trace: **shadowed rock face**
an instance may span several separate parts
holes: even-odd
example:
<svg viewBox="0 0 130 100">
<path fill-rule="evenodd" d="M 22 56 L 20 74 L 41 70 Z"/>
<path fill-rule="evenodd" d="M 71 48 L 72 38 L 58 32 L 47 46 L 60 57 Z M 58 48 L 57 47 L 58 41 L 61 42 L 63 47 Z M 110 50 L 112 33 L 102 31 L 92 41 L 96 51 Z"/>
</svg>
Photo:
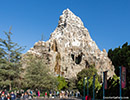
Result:
<svg viewBox="0 0 130 100">
<path fill-rule="evenodd" d="M 110 60 L 107 56 L 107 53 L 105 49 L 102 51 L 100 51 L 96 44 L 91 38 L 87 29 L 87 28 L 84 27 L 83 23 L 80 18 L 75 15 L 68 9 L 66 9 L 60 17 L 57 28 L 54 31 L 51 35 L 49 40 L 45 42 L 44 41 L 40 41 L 36 43 L 35 43 L 34 47 L 29 50 L 28 53 L 32 53 L 35 55 L 40 56 L 44 56 L 45 60 L 49 67 L 50 67 L 51 71 L 55 72 L 55 74 L 62 75 L 67 78 L 76 77 L 77 73 L 81 71 L 83 69 L 87 67 L 89 67 L 89 65 L 94 64 L 97 70 L 99 75 L 102 75 L 102 72 L 108 70 L 108 77 L 112 77 L 114 74 L 114 66 L 113 66 L 111 61 Z"/>
</svg>

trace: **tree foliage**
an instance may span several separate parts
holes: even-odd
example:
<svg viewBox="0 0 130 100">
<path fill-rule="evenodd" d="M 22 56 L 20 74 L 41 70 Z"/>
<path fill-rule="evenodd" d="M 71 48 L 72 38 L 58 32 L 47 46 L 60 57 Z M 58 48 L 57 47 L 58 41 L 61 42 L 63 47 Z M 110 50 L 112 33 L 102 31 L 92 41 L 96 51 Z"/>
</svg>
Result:
<svg viewBox="0 0 130 100">
<path fill-rule="evenodd" d="M 119 77 L 116 76 L 118 75 L 114 75 L 113 77 L 108 79 L 107 82 L 107 89 L 105 89 L 105 97 L 109 97 L 112 96 L 110 97 L 119 96 Z M 103 99 L 103 83 L 102 85 L 97 94 L 96 94 L 98 99 Z"/>
<path fill-rule="evenodd" d="M 60 76 L 57 77 L 58 81 L 58 87 L 57 88 L 59 91 L 63 89 L 67 88 L 67 83 L 64 77 Z"/>
<path fill-rule="evenodd" d="M 99 91 L 102 86 L 100 83 L 99 79 L 100 79 L 97 73 L 97 71 L 94 67 L 94 66 L 91 65 L 89 68 L 86 68 L 82 70 L 82 71 L 77 74 L 77 87 L 81 94 L 83 95 L 83 84 L 84 86 L 83 82 L 85 77 L 88 78 L 89 77 L 90 78 L 88 82 L 89 82 L 89 87 L 88 85 L 89 89 L 89 95 L 92 96 L 93 84 L 93 75 L 97 74 L 96 75 L 95 80 L 95 91 Z M 87 78 L 85 81 L 85 91 L 87 91 L 87 83 L 86 85 L 87 81 Z M 87 95 L 87 92 L 84 93 Z"/>
<path fill-rule="evenodd" d="M 107 90 L 104 91 L 106 92 L 105 95 L 108 96 L 118 96 L 119 94 L 119 77 L 116 76 L 118 75 L 114 75 L 113 78 L 109 78 L 109 80 L 107 82 Z"/>
<path fill-rule="evenodd" d="M 114 50 L 110 49 L 108 52 L 108 55 L 110 59 L 111 59 L 113 64 L 115 67 L 115 72 L 118 77 L 119 75 L 119 66 L 123 66 L 126 67 L 126 87 L 127 88 L 123 89 L 123 95 L 125 96 L 129 96 L 130 86 L 130 76 L 129 78 L 130 74 L 130 44 L 129 46 L 127 42 L 121 47 L 115 48 Z"/>
<path fill-rule="evenodd" d="M 5 87 L 6 88 L 10 88 L 10 89 L 18 84 L 16 84 L 17 79 L 21 78 L 20 77 L 20 69 L 19 71 L 20 67 L 20 63 L 19 62 L 21 58 L 21 51 L 24 49 L 18 45 L 19 44 L 13 42 L 11 38 L 12 33 L 10 31 L 8 32 L 4 32 L 4 33 L 6 37 L 5 39 L 0 38 L 0 77 L 1 75 L 0 80 L 0 86 L 1 88 Z"/>
<path fill-rule="evenodd" d="M 77 84 L 77 79 L 74 77 L 73 77 L 67 80 L 67 89 L 70 91 L 75 90 L 73 91 L 77 91 L 77 86 L 76 82 Z"/>
<path fill-rule="evenodd" d="M 35 56 L 29 54 L 26 58 L 26 71 L 25 69 L 23 84 L 24 88 L 38 89 L 45 90 L 52 90 L 57 88 L 57 81 L 56 77 L 54 77 L 53 73 L 51 73 L 48 67 L 45 63 L 43 58 L 38 58 Z"/>
</svg>

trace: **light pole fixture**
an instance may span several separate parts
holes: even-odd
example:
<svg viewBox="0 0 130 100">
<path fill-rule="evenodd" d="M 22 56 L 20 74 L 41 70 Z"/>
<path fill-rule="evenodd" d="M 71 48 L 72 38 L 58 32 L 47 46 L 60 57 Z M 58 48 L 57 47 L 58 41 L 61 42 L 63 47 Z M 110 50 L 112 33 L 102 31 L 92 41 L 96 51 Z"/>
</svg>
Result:
<svg viewBox="0 0 130 100">
<path fill-rule="evenodd" d="M 122 100 L 121 95 L 122 97 L 122 78 L 121 77 L 122 67 L 120 65 L 119 69 L 120 69 L 119 73 L 120 77 L 120 89 L 119 87 L 120 91 L 120 100 Z"/>
<path fill-rule="evenodd" d="M 89 96 L 89 87 L 88 89 L 89 83 L 89 79 L 91 78 L 87 77 L 87 96 Z"/>
<path fill-rule="evenodd" d="M 103 100 L 105 99 L 105 90 L 107 86 L 107 74 L 108 70 L 106 71 L 104 71 L 103 74 Z"/>
<path fill-rule="evenodd" d="M 94 75 L 93 76 L 93 100 L 95 100 L 95 78 L 96 74 Z"/>
<path fill-rule="evenodd" d="M 83 91 L 83 100 L 85 100 L 85 83 L 86 77 L 84 77 L 83 84 L 83 88 L 84 86 Z"/>
</svg>

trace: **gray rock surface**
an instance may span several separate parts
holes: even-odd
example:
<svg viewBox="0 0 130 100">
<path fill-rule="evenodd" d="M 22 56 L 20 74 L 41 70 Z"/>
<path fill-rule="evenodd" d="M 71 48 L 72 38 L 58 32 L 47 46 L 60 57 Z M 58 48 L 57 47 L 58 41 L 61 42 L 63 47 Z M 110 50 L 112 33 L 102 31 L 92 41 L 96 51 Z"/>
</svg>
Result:
<svg viewBox="0 0 130 100">
<path fill-rule="evenodd" d="M 99 75 L 102 75 L 103 71 L 109 70 L 108 71 L 108 77 L 112 77 L 114 74 L 114 70 L 115 70 L 110 59 L 108 58 L 106 50 L 100 51 L 95 42 L 92 40 L 88 31 L 87 28 L 85 28 L 81 19 L 74 14 L 68 9 L 66 9 L 60 17 L 57 28 L 54 31 L 51 35 L 49 40 L 45 42 L 43 41 L 36 42 L 33 48 L 29 49 L 27 53 L 31 53 L 38 56 L 44 56 L 44 57 L 47 62 L 49 68 L 50 66 L 50 70 L 56 74 L 57 75 L 61 75 L 67 78 L 76 77 L 77 73 L 81 71 L 82 69 L 87 68 L 90 66 L 88 65 L 94 64 L 97 70 Z"/>
</svg>

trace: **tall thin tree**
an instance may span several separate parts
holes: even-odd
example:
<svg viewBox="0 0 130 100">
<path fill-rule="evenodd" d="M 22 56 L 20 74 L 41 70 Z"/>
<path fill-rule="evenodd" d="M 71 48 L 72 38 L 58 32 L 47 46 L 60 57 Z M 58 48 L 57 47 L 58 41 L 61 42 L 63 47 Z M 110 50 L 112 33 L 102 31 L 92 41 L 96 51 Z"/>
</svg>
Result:
<svg viewBox="0 0 130 100">
<path fill-rule="evenodd" d="M 0 57 L 1 61 L 0 59 L 0 76 L 3 76 L 0 79 L 0 86 L 2 87 L 6 87 L 7 89 L 7 87 L 11 90 L 13 84 L 14 86 L 14 82 L 19 78 L 19 70 L 20 64 L 19 62 L 21 58 L 21 51 L 24 49 L 18 45 L 19 44 L 13 42 L 11 38 L 12 33 L 11 31 L 12 27 L 10 27 L 9 32 L 4 32 L 4 33 L 6 37 L 6 39 L 4 39 L 0 38 L 0 48 L 2 51 L 0 52 L 3 56 Z"/>
</svg>

